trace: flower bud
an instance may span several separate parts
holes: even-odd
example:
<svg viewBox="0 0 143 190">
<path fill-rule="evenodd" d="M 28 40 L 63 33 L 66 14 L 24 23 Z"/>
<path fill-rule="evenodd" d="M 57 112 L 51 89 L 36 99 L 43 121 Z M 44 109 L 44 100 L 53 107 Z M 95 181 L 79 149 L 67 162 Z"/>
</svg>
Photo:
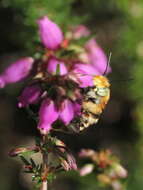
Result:
<svg viewBox="0 0 143 190">
<path fill-rule="evenodd" d="M 79 25 L 75 27 L 72 29 L 72 35 L 74 39 L 78 39 L 82 37 L 86 37 L 90 35 L 90 32 L 86 26 L 82 25 Z"/>
<path fill-rule="evenodd" d="M 59 113 L 55 106 L 54 102 L 53 101 L 49 99 L 45 99 L 45 101 L 44 99 L 40 108 L 39 114 L 39 118 L 38 129 L 40 130 L 41 134 L 45 134 L 44 135 L 48 133 L 51 130 L 52 124 L 55 120 L 56 121 L 59 115 Z"/>
<path fill-rule="evenodd" d="M 116 174 L 117 175 L 121 178 L 126 178 L 128 174 L 127 175 L 127 170 L 119 164 L 117 163 L 113 165 L 114 169 L 114 170 Z"/>
<path fill-rule="evenodd" d="M 84 166 L 79 170 L 80 176 L 84 176 L 91 173 L 93 171 L 94 167 L 94 165 L 92 164 L 87 164 Z"/>
<path fill-rule="evenodd" d="M 111 72 L 111 67 L 107 65 L 107 58 L 104 52 L 101 48 L 97 43 L 95 39 L 93 39 L 89 40 L 86 44 L 85 47 L 87 51 L 87 56 L 88 54 L 89 61 L 96 69 L 99 73 L 101 75 L 103 75 L 105 71 L 107 66 L 108 66 L 107 70 L 105 74 L 109 74 L 107 73 Z"/>
<path fill-rule="evenodd" d="M 60 113 L 59 118 L 63 121 L 65 125 L 68 125 L 73 118 L 74 116 L 74 105 L 70 100 L 66 99 L 65 99 L 62 104 L 60 111 Z"/>
<path fill-rule="evenodd" d="M 24 153 L 33 152 L 39 152 L 39 148 L 38 147 L 24 148 L 26 147 L 22 147 L 13 149 L 9 152 L 9 156 L 14 157 L 20 155 Z"/>
<path fill-rule="evenodd" d="M 42 93 L 42 91 L 40 87 L 40 85 L 39 87 L 36 83 L 35 85 L 27 86 L 23 91 L 21 95 L 18 99 L 19 101 L 18 106 L 19 108 L 29 106 L 27 105 L 32 104 L 37 103 Z"/>
<path fill-rule="evenodd" d="M 42 18 L 38 20 L 39 30 L 40 37 L 43 44 L 46 48 L 53 50 L 57 49 L 60 45 L 63 40 L 63 36 L 62 32 L 58 26 L 58 25 L 53 22 L 46 16 L 42 17 Z"/>
<path fill-rule="evenodd" d="M 2 88 L 7 84 L 14 83 L 19 81 L 26 77 L 27 77 L 31 70 L 33 65 L 34 59 L 30 57 L 25 57 L 27 58 L 23 58 L 17 61 L 12 64 L 7 68 L 6 69 L 0 76 L 0 88 Z"/>
</svg>

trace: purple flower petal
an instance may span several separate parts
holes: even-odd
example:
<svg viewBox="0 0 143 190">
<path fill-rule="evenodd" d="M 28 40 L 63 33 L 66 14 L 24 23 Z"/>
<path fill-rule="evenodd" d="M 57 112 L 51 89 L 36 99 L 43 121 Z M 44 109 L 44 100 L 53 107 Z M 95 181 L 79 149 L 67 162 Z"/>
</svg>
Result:
<svg viewBox="0 0 143 190">
<path fill-rule="evenodd" d="M 90 64 L 86 64 L 78 63 L 80 64 L 75 64 L 73 71 L 73 72 L 82 74 L 93 75 L 94 76 L 95 75 L 99 75 L 100 73 L 95 67 Z"/>
<path fill-rule="evenodd" d="M 90 63 L 93 64 L 93 65 L 98 71 L 100 75 L 103 75 L 106 69 L 107 65 L 107 58 L 105 54 L 101 48 L 99 46 L 95 40 L 96 39 L 92 39 L 88 41 L 85 47 L 86 48 L 88 53 L 87 52 L 89 59 Z M 109 74 L 107 73 L 111 72 L 111 68 L 112 67 L 108 66 L 106 74 Z"/>
<path fill-rule="evenodd" d="M 92 172 L 94 168 L 94 164 L 87 164 L 85 165 L 79 170 L 80 176 L 84 176 L 91 173 Z"/>
<path fill-rule="evenodd" d="M 33 62 L 34 62 L 33 58 L 29 57 L 28 57 L 21 59 L 15 62 L 8 67 L 0 76 L 0 88 L 2 88 L 7 84 L 14 83 L 19 81 L 26 77 L 30 72 L 31 68 L 32 70 Z"/>
<path fill-rule="evenodd" d="M 19 108 L 29 106 L 27 105 L 32 104 L 37 103 L 42 93 L 42 91 L 40 87 L 38 86 L 40 85 L 34 84 L 36 85 L 27 86 L 23 91 L 21 95 L 18 99 L 19 101 L 18 106 Z"/>
<path fill-rule="evenodd" d="M 79 103 L 75 102 L 74 105 L 74 110 L 75 116 L 82 114 L 81 113 L 81 105 Z"/>
<path fill-rule="evenodd" d="M 95 85 L 93 83 L 93 76 L 87 75 L 79 75 L 77 76 L 78 80 L 79 87 L 84 88 Z"/>
<path fill-rule="evenodd" d="M 76 161 L 74 157 L 71 153 L 67 152 L 67 159 L 69 166 L 70 170 L 77 170 L 77 166 Z"/>
<path fill-rule="evenodd" d="M 58 26 L 58 25 L 53 22 L 46 16 L 42 17 L 42 18 L 38 20 L 39 30 L 40 37 L 42 42 L 45 47 L 50 49 L 53 50 L 57 49 L 59 47 L 63 40 L 63 35 L 61 30 Z"/>
<path fill-rule="evenodd" d="M 58 110 L 57 110 L 55 105 L 53 101 L 49 99 L 45 99 L 42 103 L 41 108 L 40 106 L 39 117 L 39 121 L 38 128 L 39 128 L 41 133 L 43 134 L 47 134 L 51 129 L 52 126 L 51 126 L 53 122 L 55 122 L 58 118 L 59 114 Z"/>
<path fill-rule="evenodd" d="M 66 99 L 67 100 L 64 100 L 62 104 L 62 109 L 61 107 L 59 118 L 66 124 L 64 125 L 68 125 L 73 118 L 74 116 L 74 106 L 72 102 L 70 100 Z"/>
<path fill-rule="evenodd" d="M 57 70 L 58 65 L 59 65 L 59 69 L 60 73 L 58 74 L 63 75 L 64 75 L 68 73 L 67 69 L 64 63 L 65 62 L 62 62 L 57 59 L 53 57 L 51 58 L 50 58 L 48 62 L 47 71 L 52 74 L 55 75 Z"/>
<path fill-rule="evenodd" d="M 76 75 L 76 81 L 82 89 L 83 88 L 90 86 L 93 86 L 93 76 L 98 75 L 100 74 L 98 70 L 90 64 L 86 64 L 78 63 L 80 64 L 75 64 L 75 65 L 72 72 Z"/>
</svg>

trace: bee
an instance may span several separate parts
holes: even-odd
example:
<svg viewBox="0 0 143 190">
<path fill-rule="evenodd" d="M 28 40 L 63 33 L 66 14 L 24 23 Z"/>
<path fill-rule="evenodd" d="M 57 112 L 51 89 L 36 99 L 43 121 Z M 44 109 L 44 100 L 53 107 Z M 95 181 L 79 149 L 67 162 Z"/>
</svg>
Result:
<svg viewBox="0 0 143 190">
<path fill-rule="evenodd" d="M 72 122 L 71 127 L 75 132 L 80 132 L 92 125 L 97 123 L 101 114 L 105 108 L 105 107 L 109 100 L 110 96 L 110 84 L 108 80 L 105 76 L 99 75 L 101 76 L 94 76 L 93 79 L 93 83 L 94 85 L 95 86 L 86 88 L 84 93 L 82 102 L 81 107 L 81 115 Z"/>
<path fill-rule="evenodd" d="M 106 104 L 108 103 L 110 96 L 110 84 L 107 78 L 106 77 L 101 75 L 102 76 L 95 76 L 93 79 L 94 86 L 92 87 L 87 88 L 84 95 L 82 104 L 82 108 L 81 115 L 78 128 L 79 128 L 79 131 L 81 131 L 89 127 L 89 126 L 97 123 L 101 114 L 105 108 Z"/>
<path fill-rule="evenodd" d="M 99 75 L 93 76 L 93 87 L 87 87 L 84 92 L 83 95 L 83 99 L 81 105 L 81 115 L 77 118 L 72 121 L 70 127 L 74 132 L 80 132 L 92 125 L 97 123 L 99 119 L 99 118 L 106 106 L 110 98 L 110 85 L 109 81 L 105 75 L 107 71 L 111 58 L 112 53 L 110 51 L 109 57 L 104 73 L 101 75 Z"/>
</svg>

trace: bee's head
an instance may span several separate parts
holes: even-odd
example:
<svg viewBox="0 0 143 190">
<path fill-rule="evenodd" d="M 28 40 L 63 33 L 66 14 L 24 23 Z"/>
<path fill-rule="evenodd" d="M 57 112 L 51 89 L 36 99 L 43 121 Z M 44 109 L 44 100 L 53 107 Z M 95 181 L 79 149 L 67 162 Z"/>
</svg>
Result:
<svg viewBox="0 0 143 190">
<path fill-rule="evenodd" d="M 95 86 L 101 87 L 105 88 L 110 86 L 110 84 L 107 78 L 106 77 L 101 75 L 98 75 L 93 77 L 93 82 Z"/>
</svg>

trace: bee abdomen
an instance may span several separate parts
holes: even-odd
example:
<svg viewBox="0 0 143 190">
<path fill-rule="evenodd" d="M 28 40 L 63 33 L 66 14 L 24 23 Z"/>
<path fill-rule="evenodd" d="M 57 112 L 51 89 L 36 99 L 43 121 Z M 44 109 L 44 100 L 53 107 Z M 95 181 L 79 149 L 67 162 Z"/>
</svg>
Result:
<svg viewBox="0 0 143 190">
<path fill-rule="evenodd" d="M 101 114 L 95 114 L 88 112 L 84 113 L 83 112 L 81 119 L 80 117 L 79 126 L 79 130 L 81 131 L 89 127 L 89 126 L 97 123 L 99 119 L 100 115 Z"/>
</svg>

